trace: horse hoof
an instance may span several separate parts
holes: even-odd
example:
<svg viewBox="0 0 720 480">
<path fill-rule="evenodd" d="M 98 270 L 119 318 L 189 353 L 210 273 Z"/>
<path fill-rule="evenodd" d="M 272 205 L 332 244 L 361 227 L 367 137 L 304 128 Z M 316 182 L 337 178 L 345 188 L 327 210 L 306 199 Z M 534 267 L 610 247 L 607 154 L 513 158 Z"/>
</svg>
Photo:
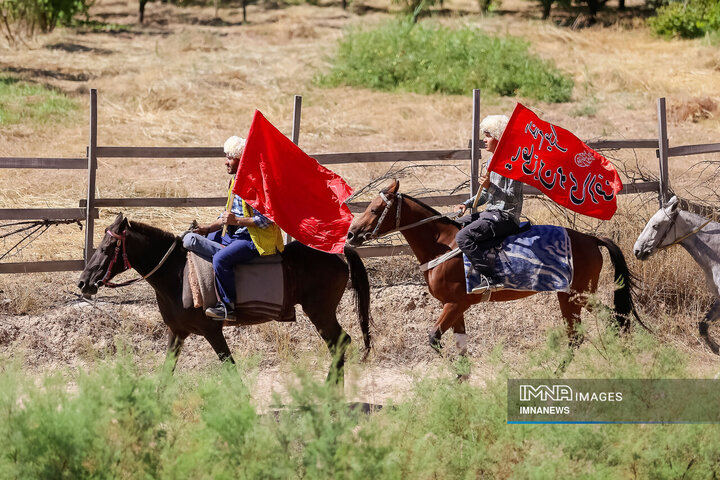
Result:
<svg viewBox="0 0 720 480">
<path fill-rule="evenodd" d="M 430 332 L 429 335 L 429 343 L 432 349 L 433 348 L 437 353 L 441 353 L 442 347 L 441 340 L 440 342 L 441 336 L 442 335 L 435 331 L 436 332 Z"/>
<path fill-rule="evenodd" d="M 468 381 L 470 377 L 470 374 L 458 374 L 456 378 L 456 381 L 459 383 L 464 383 Z"/>
</svg>

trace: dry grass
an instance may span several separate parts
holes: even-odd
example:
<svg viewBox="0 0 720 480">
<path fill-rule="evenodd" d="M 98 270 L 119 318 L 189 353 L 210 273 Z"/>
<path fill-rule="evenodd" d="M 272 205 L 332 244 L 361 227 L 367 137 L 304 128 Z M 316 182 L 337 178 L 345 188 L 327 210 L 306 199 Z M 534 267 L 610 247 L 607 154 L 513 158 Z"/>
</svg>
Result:
<svg viewBox="0 0 720 480">
<path fill-rule="evenodd" d="M 718 111 L 718 103 L 711 98 L 707 97 L 695 97 L 682 102 L 672 105 L 669 112 L 669 118 L 675 122 L 682 122 L 689 121 L 696 123 L 706 119 L 714 118 Z"/>
<path fill-rule="evenodd" d="M 100 33 L 59 30 L 15 51 L 0 46 L 1 69 L 15 69 L 20 77 L 62 90 L 87 109 L 89 88 L 99 89 L 99 144 L 104 145 L 185 146 L 220 145 L 230 135 L 247 133 L 254 109 L 259 109 L 284 132 L 290 133 L 293 94 L 304 95 L 300 145 L 309 152 L 373 151 L 465 147 L 471 135 L 471 99 L 467 96 L 426 96 L 345 88 L 323 90 L 313 84 L 314 75 L 327 69 L 334 44 L 346 26 L 383 22 L 389 15 L 376 12 L 361 16 L 332 7 L 291 6 L 273 11 L 253 5 L 249 8 L 250 25 L 242 26 L 238 9 L 221 9 L 222 26 L 212 26 L 213 7 L 179 7 L 154 1 L 147 5 L 145 26 L 134 26 L 130 32 Z M 720 119 L 708 105 L 717 105 L 720 52 L 701 41 L 667 41 L 652 37 L 644 26 L 623 19 L 610 26 L 573 30 L 538 21 L 538 13 L 529 1 L 504 0 L 502 16 L 452 15 L 437 20 L 447 24 L 470 23 L 490 33 L 522 33 L 537 54 L 552 60 L 576 79 L 574 102 L 559 105 L 538 103 L 529 105 L 549 121 L 562 125 L 584 138 L 656 138 L 656 97 L 665 96 L 672 111 L 699 98 L 703 113 L 686 115 L 670 126 L 670 145 L 718 142 Z M 78 301 L 73 291 L 77 273 L 16 276 L 0 276 L 0 345 L 3 350 L 25 349 L 29 365 L 74 364 L 113 349 L 113 334 L 131 337 L 139 352 L 157 357 L 164 350 L 164 329 L 147 286 L 103 293 L 103 302 L 93 308 Z M 426 344 L 426 333 L 441 309 L 424 287 L 414 259 L 399 257 L 367 261 L 372 279 L 375 346 L 371 365 L 428 366 L 439 361 Z M 698 342 L 694 325 L 709 301 L 702 287 L 694 282 L 699 270 L 683 251 L 671 250 L 645 263 L 629 262 L 641 281 L 640 306 L 663 339 L 692 353 L 698 372 L 706 372 L 714 360 Z M 220 159 L 154 160 L 101 159 L 97 182 L 99 197 L 176 196 L 219 196 L 227 185 Z M 500 343 L 508 363 L 543 344 L 549 328 L 562 326 L 554 295 L 542 294 L 512 303 L 475 306 L 466 314 L 472 356 L 480 362 Z M 298 323 L 226 330 L 233 352 L 246 357 L 259 354 L 265 368 L 310 354 L 321 371 L 328 363 L 324 345 L 302 314 Z M 86 193 L 86 176 L 77 172 L 0 170 L 0 207 L 74 207 Z M 85 114 L 68 123 L 36 130 L 22 124 L 0 132 L 0 156 L 82 156 L 88 141 Z M 559 217 L 536 199 L 528 202 L 527 215 L 536 221 L 559 223 L 610 236 L 627 252 L 656 206 L 652 195 L 622 199 L 619 214 L 611 223 Z M 56 227 L 13 260 L 80 258 L 83 233 L 74 226 Z M 403 191 L 446 190 L 468 181 L 468 166 L 459 162 L 457 168 L 418 167 L 402 177 Z M 217 209 L 137 209 L 124 212 L 136 219 L 180 233 L 192 219 L 213 217 Z M 98 0 L 90 14 L 105 22 L 135 24 L 136 2 Z M 387 173 L 392 164 L 334 166 L 356 189 Z M 694 191 L 703 178 L 687 170 L 692 161 L 713 158 L 671 159 L 671 178 L 677 192 Z M 215 362 L 214 354 L 202 339 L 189 339 L 180 368 L 202 368 Z M 658 174 L 653 151 L 606 152 L 616 163 Z M 482 98 L 482 114 L 506 113 L 519 98 Z M 355 339 L 361 338 L 348 297 L 341 306 L 341 321 Z M 475 12 L 475 2 L 459 0 L 444 4 L 458 12 Z M 609 302 L 609 272 L 605 269 L 600 299 Z M 117 211 L 103 209 L 98 225 L 109 224 Z M 87 49 L 49 48 L 59 45 L 81 45 Z"/>
</svg>

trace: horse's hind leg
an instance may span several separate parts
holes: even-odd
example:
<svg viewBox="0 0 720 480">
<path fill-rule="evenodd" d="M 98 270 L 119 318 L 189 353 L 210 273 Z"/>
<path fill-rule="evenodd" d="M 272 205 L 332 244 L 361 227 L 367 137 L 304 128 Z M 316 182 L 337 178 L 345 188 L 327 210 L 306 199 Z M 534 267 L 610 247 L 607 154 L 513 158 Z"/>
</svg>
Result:
<svg viewBox="0 0 720 480">
<path fill-rule="evenodd" d="M 347 349 L 351 342 L 351 338 L 342 328 L 338 322 L 335 311 L 333 311 L 323 313 L 306 311 L 309 318 L 326 344 L 332 357 L 332 362 L 326 380 L 327 383 L 344 384 L 344 374 L 345 354 Z"/>
<path fill-rule="evenodd" d="M 714 354 L 720 354 L 720 347 L 709 335 L 709 324 L 719 319 L 720 319 L 720 299 L 715 299 L 715 300 L 710 309 L 702 321 L 698 323 L 700 336 L 703 338 L 708 346 Z"/>
<path fill-rule="evenodd" d="M 580 314 L 584 304 L 580 299 L 565 292 L 558 292 L 558 298 L 561 311 L 566 323 L 566 329 L 568 337 L 568 348 L 565 356 L 559 365 L 556 371 L 558 375 L 563 373 L 574 357 L 574 351 L 583 343 L 583 336 L 576 328 L 580 323 L 581 319 Z"/>
<path fill-rule="evenodd" d="M 581 308 L 586 305 L 578 295 L 574 295 L 564 292 L 558 292 L 559 305 L 563 316 L 566 322 L 566 329 L 570 348 L 578 348 L 582 343 L 584 339 L 583 335 L 577 329 L 581 321 Z"/>
</svg>

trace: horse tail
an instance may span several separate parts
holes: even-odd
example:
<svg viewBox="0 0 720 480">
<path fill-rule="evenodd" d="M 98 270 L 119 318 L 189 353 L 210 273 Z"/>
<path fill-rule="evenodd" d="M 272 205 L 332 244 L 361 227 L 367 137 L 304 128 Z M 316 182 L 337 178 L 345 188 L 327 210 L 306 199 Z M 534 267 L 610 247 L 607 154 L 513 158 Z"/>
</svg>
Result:
<svg viewBox="0 0 720 480">
<path fill-rule="evenodd" d="M 636 278 L 630 271 L 623 253 L 619 247 L 611 239 L 604 237 L 596 237 L 598 244 L 607 248 L 612 262 L 615 269 L 614 279 L 616 286 L 614 293 L 614 302 L 615 318 L 618 325 L 622 331 L 627 331 L 630 325 L 630 314 L 634 317 L 642 327 L 649 331 L 649 329 L 640 319 L 633 302 L 636 285 L 635 286 Z"/>
<path fill-rule="evenodd" d="M 345 245 L 344 250 L 350 272 L 351 287 L 356 291 L 355 299 L 361 331 L 363 336 L 365 351 L 363 358 L 364 360 L 369 353 L 371 346 L 370 323 L 370 286 L 367 271 L 363 262 L 356 250 L 352 247 Z"/>
</svg>

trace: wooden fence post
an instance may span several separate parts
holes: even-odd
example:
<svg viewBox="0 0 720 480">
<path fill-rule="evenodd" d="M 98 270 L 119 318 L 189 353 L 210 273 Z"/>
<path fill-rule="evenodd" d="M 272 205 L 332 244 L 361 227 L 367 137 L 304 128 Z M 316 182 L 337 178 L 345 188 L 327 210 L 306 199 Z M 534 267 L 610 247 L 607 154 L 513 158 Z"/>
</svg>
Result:
<svg viewBox="0 0 720 480">
<path fill-rule="evenodd" d="M 669 199 L 669 185 L 668 162 L 668 152 L 669 148 L 667 134 L 666 107 L 666 98 L 659 98 L 657 106 L 658 110 L 658 147 L 659 169 L 660 174 L 659 183 L 660 187 L 659 196 L 660 207 L 663 207 Z"/>
<path fill-rule="evenodd" d="M 292 140 L 297 146 L 299 143 L 300 121 L 301 117 L 302 97 L 301 95 L 295 95 L 294 98 L 293 123 L 292 124 Z"/>
<path fill-rule="evenodd" d="M 294 95 L 294 102 L 293 117 L 291 138 L 292 142 L 298 145 L 299 143 L 300 123 L 301 119 L 302 97 L 301 95 Z M 284 231 L 285 240 L 285 244 L 289 243 L 293 240 L 292 236 L 285 232 Z"/>
<path fill-rule="evenodd" d="M 473 89 L 472 131 L 471 149 L 470 188 L 471 199 L 475 196 L 479 187 L 479 162 L 481 157 L 480 144 L 480 134 L 479 130 L 480 120 L 480 89 Z"/>
<path fill-rule="evenodd" d="M 90 129 L 89 144 L 87 152 L 88 184 L 86 208 L 86 216 L 84 258 L 86 266 L 93 253 L 94 220 L 93 213 L 95 206 L 96 174 L 97 166 L 97 89 L 90 89 Z"/>
</svg>

